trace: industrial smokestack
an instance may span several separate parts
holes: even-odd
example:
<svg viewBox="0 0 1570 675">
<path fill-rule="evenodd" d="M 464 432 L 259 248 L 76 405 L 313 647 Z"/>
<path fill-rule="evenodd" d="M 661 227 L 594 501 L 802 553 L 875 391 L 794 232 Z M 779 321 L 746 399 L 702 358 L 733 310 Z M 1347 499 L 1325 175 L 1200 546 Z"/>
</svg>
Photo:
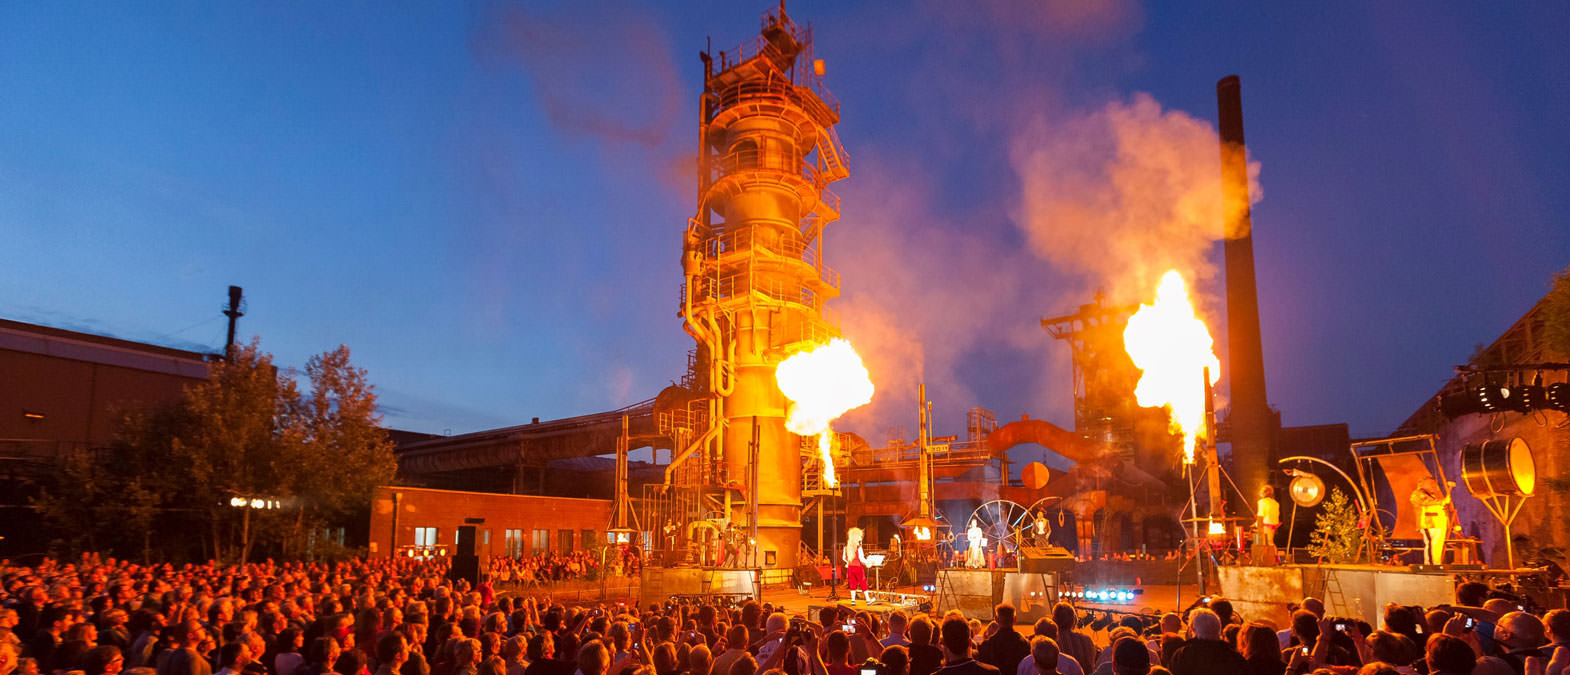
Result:
<svg viewBox="0 0 1570 675">
<path fill-rule="evenodd" d="M 1233 74 L 1217 82 L 1219 130 L 1220 134 L 1222 186 L 1226 217 L 1224 247 L 1228 332 L 1228 376 L 1230 384 L 1230 407 L 1229 416 L 1233 478 L 1245 493 L 1249 509 L 1266 482 L 1273 452 L 1273 431 L 1266 389 L 1254 264 L 1247 157 L 1243 126 L 1239 78 Z"/>
<path fill-rule="evenodd" d="M 228 318 L 228 326 L 225 353 L 225 359 L 232 359 L 235 342 L 237 323 L 237 319 L 244 315 L 242 287 L 231 285 L 228 289 L 228 306 L 223 310 L 223 314 Z"/>
</svg>

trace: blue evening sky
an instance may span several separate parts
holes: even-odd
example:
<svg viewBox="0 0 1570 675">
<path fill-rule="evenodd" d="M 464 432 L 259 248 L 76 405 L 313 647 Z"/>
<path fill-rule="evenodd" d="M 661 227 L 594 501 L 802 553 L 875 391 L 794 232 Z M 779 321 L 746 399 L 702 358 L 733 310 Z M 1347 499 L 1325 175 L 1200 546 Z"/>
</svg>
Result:
<svg viewBox="0 0 1570 675">
<path fill-rule="evenodd" d="M 377 385 L 391 427 L 456 432 L 606 410 L 650 397 L 681 374 L 691 342 L 677 321 L 680 234 L 693 209 L 699 53 L 710 34 L 717 51 L 754 36 L 768 1 L 655 3 L 43 2 L 0 4 L 0 316 L 197 350 L 221 348 L 225 286 L 243 285 L 250 308 L 240 327 L 289 366 L 343 342 Z M 1164 108 L 1213 124 L 1217 78 L 1240 74 L 1249 147 L 1261 166 L 1255 237 L 1269 392 L 1288 424 L 1349 422 L 1355 435 L 1387 434 L 1437 389 L 1476 344 L 1490 342 L 1545 293 L 1552 274 L 1570 265 L 1570 8 L 1563 3 L 1183 3 L 933 1 L 791 3 L 792 16 L 809 22 L 845 116 L 838 132 L 850 155 L 851 178 L 837 185 L 845 216 L 828 238 L 828 257 L 844 276 L 846 332 L 868 344 L 880 400 L 846 422 L 876 443 L 893 427 L 912 427 L 915 372 L 927 379 L 943 433 L 962 433 L 964 408 L 983 404 L 1005 419 L 1027 414 L 1070 424 L 1066 348 L 1039 331 L 1039 317 L 1070 311 L 1103 281 L 1032 255 L 1016 219 L 1022 188 L 1013 160 L 1030 125 L 1076 118 L 1147 93 Z M 1207 318 L 1222 335 L 1218 286 L 1202 284 Z"/>
</svg>

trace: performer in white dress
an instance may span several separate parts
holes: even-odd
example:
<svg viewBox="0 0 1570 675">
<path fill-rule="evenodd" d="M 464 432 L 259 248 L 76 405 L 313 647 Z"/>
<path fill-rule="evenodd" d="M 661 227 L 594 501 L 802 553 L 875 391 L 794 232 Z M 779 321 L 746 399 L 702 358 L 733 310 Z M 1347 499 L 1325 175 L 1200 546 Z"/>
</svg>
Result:
<svg viewBox="0 0 1570 675">
<path fill-rule="evenodd" d="M 982 530 L 979 526 L 977 521 L 972 519 L 966 533 L 968 545 L 965 564 L 969 568 L 985 568 L 985 557 L 983 551 L 985 544 L 985 538 Z"/>
</svg>

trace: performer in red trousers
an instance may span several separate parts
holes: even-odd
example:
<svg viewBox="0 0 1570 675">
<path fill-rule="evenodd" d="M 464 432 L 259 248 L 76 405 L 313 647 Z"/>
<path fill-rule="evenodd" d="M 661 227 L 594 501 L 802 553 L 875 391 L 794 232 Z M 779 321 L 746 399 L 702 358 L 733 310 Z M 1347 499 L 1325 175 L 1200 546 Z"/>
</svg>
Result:
<svg viewBox="0 0 1570 675">
<path fill-rule="evenodd" d="M 846 579 L 847 587 L 850 591 L 851 603 L 854 607 L 857 603 L 856 591 L 860 590 L 864 595 L 867 590 L 865 559 L 862 544 L 864 533 L 860 528 L 851 527 L 847 534 L 847 543 L 844 550 L 843 559 L 847 566 Z"/>
</svg>

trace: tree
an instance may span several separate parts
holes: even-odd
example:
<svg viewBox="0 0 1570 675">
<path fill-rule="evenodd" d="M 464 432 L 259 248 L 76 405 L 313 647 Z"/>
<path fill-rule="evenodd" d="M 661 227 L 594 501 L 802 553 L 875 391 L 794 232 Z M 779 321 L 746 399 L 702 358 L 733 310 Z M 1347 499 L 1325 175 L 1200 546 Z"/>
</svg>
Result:
<svg viewBox="0 0 1570 675">
<path fill-rule="evenodd" d="M 56 544 L 71 549 L 111 552 L 126 557 L 136 550 L 144 562 L 151 562 L 151 544 L 159 510 L 165 507 L 165 490 L 156 471 L 145 471 L 143 467 L 158 466 L 149 455 L 164 454 L 140 452 L 137 448 L 149 448 L 153 445 L 142 441 L 156 436 L 167 437 L 167 433 L 178 420 L 179 410 L 172 408 L 148 413 L 137 412 L 127 415 L 123 421 L 116 441 L 109 449 L 72 454 L 63 461 L 56 481 L 35 498 L 33 506 L 53 532 L 59 534 Z"/>
<path fill-rule="evenodd" d="M 289 541 L 295 545 L 306 541 L 305 528 L 322 525 L 368 504 L 374 487 L 392 482 L 396 469 L 393 445 L 382 428 L 373 387 L 368 383 L 365 370 L 352 366 L 349 347 L 340 345 L 337 349 L 312 357 L 304 368 L 312 391 L 296 411 L 295 421 L 301 443 L 293 448 L 297 453 L 290 491 L 295 500 L 296 521 Z"/>
<path fill-rule="evenodd" d="M 248 561 L 257 545 L 299 556 L 313 528 L 336 522 L 368 505 L 373 487 L 392 481 L 396 465 L 391 443 L 379 425 L 375 395 L 364 370 L 352 366 L 347 346 L 310 358 L 304 371 L 311 392 L 302 396 L 293 371 L 280 371 L 255 342 L 232 350 L 230 360 L 210 362 L 208 381 L 187 389 L 179 403 L 147 414 L 130 414 L 123 420 L 115 445 L 107 452 L 76 458 L 63 467 L 61 482 L 33 504 L 62 534 L 62 546 L 100 550 L 107 542 L 123 553 L 139 546 L 145 558 L 150 558 L 153 541 L 187 549 L 166 551 L 182 557 L 192 552 L 190 534 L 199 532 L 202 556 L 228 561 Z"/>
<path fill-rule="evenodd" d="M 170 439 L 169 448 L 175 472 L 187 486 L 180 497 L 186 506 L 205 516 L 214 556 L 224 560 L 248 560 L 254 540 L 251 524 L 254 508 L 233 505 L 255 499 L 278 501 L 286 495 L 293 470 L 286 459 L 295 454 L 300 441 L 294 418 L 301 397 L 293 378 L 274 367 L 271 355 L 261 352 L 256 341 L 231 349 L 229 360 L 210 363 L 208 381 L 187 389 L 182 406 L 186 419 Z"/>
<path fill-rule="evenodd" d="M 1316 526 L 1310 537 L 1308 549 L 1311 555 L 1320 560 L 1339 564 L 1356 563 L 1364 551 L 1365 535 L 1358 507 L 1350 502 L 1340 488 L 1333 488 L 1321 512 L 1316 517 Z"/>
</svg>

